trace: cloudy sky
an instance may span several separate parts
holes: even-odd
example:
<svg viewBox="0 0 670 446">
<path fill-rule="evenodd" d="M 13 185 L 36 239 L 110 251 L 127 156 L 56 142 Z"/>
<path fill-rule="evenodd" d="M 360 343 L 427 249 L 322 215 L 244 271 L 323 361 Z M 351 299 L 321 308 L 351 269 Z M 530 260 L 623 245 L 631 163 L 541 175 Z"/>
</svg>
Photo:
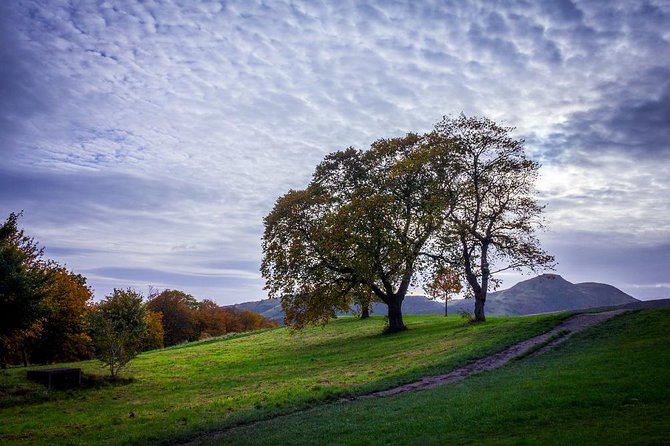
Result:
<svg viewBox="0 0 670 446">
<path fill-rule="evenodd" d="M 259 272 L 262 219 L 285 190 L 305 187 L 316 164 L 328 153 L 350 146 L 365 148 L 376 138 L 426 131 L 445 114 L 485 115 L 516 128 L 532 157 L 544 164 L 538 187 L 550 227 L 541 237 L 544 247 L 558 258 L 557 272 L 572 282 L 595 281 L 610 283 L 639 298 L 670 297 L 670 21 L 670 1 L 405 1 L 132 1 L 0 1 L 0 218 L 24 209 L 21 225 L 46 248 L 46 255 L 87 276 L 99 299 L 114 287 L 175 288 L 225 304 L 265 297 Z M 503 284 L 507 288 L 524 276 L 508 275 Z"/>
</svg>

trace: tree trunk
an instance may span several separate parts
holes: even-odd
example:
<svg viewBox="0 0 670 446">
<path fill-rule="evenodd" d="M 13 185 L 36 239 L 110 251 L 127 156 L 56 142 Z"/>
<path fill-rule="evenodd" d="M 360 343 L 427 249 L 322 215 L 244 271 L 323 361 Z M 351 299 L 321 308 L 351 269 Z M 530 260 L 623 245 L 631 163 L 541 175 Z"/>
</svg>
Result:
<svg viewBox="0 0 670 446">
<path fill-rule="evenodd" d="M 29 365 L 27 350 L 26 350 L 25 346 L 22 346 L 21 350 L 22 352 L 22 358 L 24 367 L 28 367 Z"/>
<path fill-rule="evenodd" d="M 448 315 L 448 298 L 445 298 L 445 307 L 444 316 L 447 317 Z"/>
<path fill-rule="evenodd" d="M 369 306 L 369 304 L 366 304 L 362 305 L 362 310 L 360 319 L 366 319 L 370 317 Z"/>
<path fill-rule="evenodd" d="M 397 296 L 398 295 L 390 297 L 388 305 L 388 327 L 385 332 L 390 334 L 399 332 L 407 329 L 403 321 L 402 312 L 402 305 L 403 297 Z"/>
<path fill-rule="evenodd" d="M 485 322 L 486 319 L 484 309 L 486 298 L 486 289 L 481 289 L 475 293 L 475 307 L 474 322 Z"/>
<path fill-rule="evenodd" d="M 3 369 L 7 369 L 7 364 L 6 359 L 7 353 L 8 347 L 7 349 L 6 341 L 4 337 L 0 336 L 0 368 Z"/>
</svg>

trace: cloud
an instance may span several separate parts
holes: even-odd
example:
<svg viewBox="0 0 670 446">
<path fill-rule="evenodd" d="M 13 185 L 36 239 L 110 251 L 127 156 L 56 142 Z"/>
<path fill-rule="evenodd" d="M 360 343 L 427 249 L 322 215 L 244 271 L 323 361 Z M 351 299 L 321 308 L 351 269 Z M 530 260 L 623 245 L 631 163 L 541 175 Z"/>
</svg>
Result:
<svg viewBox="0 0 670 446">
<path fill-rule="evenodd" d="M 573 138 L 580 137 L 587 149 L 594 150 L 612 149 L 629 153 L 633 155 L 670 155 L 670 69 L 655 68 L 642 76 L 635 85 L 624 86 L 610 89 L 604 96 L 603 105 L 595 110 L 576 114 L 571 119 Z M 645 94 L 638 91 L 644 88 L 643 83 L 653 85 L 654 91 Z"/>
<path fill-rule="evenodd" d="M 25 227 L 70 267 L 91 271 L 96 290 L 141 282 L 139 275 L 101 274 L 119 268 L 134 269 L 176 287 L 195 287 L 199 274 L 220 274 L 220 282 L 209 281 L 197 290 L 223 302 L 262 297 L 260 278 L 254 286 L 235 282 L 227 271 L 258 275 L 262 221 L 277 197 L 290 188 L 304 188 L 315 166 L 325 154 L 351 145 L 363 148 L 377 138 L 427 130 L 445 113 L 483 114 L 516 126 L 532 154 L 545 164 L 541 192 L 555 230 L 567 239 L 586 225 L 589 233 L 610 234 L 625 241 L 627 215 L 634 219 L 635 237 L 627 246 L 647 246 L 665 235 L 670 209 L 660 198 L 667 192 L 667 172 L 668 110 L 669 8 L 665 2 L 509 2 L 505 4 L 452 2 L 369 2 L 364 5 L 345 2 L 178 2 L 159 0 L 123 4 L 56 1 L 3 2 L 0 17 L 0 149 L 5 159 L 0 177 L 0 212 L 25 209 Z M 240 268 L 226 267 L 239 261 Z"/>
</svg>

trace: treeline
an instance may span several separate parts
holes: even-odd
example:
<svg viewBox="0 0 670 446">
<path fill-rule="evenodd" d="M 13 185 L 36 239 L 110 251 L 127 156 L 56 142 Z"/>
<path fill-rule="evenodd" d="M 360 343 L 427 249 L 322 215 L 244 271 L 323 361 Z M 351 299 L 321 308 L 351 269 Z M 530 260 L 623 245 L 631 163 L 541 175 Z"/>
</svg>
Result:
<svg viewBox="0 0 670 446">
<path fill-rule="evenodd" d="M 93 302 L 93 292 L 86 282 L 86 278 L 44 257 L 42 248 L 17 225 L 20 214 L 12 213 L 0 228 L 0 367 L 4 368 L 9 364 L 49 363 L 81 360 L 104 356 L 103 348 L 107 348 L 112 334 L 131 329 L 134 333 L 133 350 L 143 351 L 224 334 L 276 326 L 277 324 L 252 311 L 239 311 L 221 307 L 210 300 L 198 301 L 192 296 L 177 290 L 168 290 L 152 294 L 147 298 L 132 290 L 116 290 L 98 303 Z M 123 319 L 113 319 L 120 311 L 130 316 Z"/>
<path fill-rule="evenodd" d="M 161 328 L 163 335 L 161 345 L 153 344 L 151 348 L 156 348 L 223 335 L 227 333 L 248 331 L 265 328 L 276 327 L 277 323 L 269 320 L 257 313 L 247 310 L 238 311 L 237 309 L 222 307 L 210 300 L 197 301 L 193 296 L 177 290 L 167 290 L 151 295 L 146 305 L 149 312 L 148 316 L 156 326 Z"/>
</svg>

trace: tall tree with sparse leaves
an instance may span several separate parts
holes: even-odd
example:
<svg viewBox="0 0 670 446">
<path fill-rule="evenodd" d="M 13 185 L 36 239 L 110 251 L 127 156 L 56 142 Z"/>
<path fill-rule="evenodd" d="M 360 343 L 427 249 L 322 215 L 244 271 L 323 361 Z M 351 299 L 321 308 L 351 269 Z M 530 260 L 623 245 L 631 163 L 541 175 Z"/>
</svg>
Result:
<svg viewBox="0 0 670 446">
<path fill-rule="evenodd" d="M 475 321 L 484 321 L 486 296 L 490 286 L 497 284 L 495 274 L 503 271 L 528 269 L 535 271 L 553 267 L 554 258 L 541 248 L 535 233 L 543 227 L 542 207 L 536 200 L 535 185 L 540 165 L 526 156 L 523 139 L 516 139 L 511 136 L 512 127 L 504 127 L 487 118 L 468 117 L 461 115 L 457 117 L 445 117 L 429 136 L 434 146 L 448 145 L 452 147 L 453 177 L 457 196 L 454 207 L 447 217 L 447 229 L 436 242 L 442 246 L 436 251 L 449 252 L 448 259 L 441 260 L 460 269 L 475 300 Z"/>
</svg>

